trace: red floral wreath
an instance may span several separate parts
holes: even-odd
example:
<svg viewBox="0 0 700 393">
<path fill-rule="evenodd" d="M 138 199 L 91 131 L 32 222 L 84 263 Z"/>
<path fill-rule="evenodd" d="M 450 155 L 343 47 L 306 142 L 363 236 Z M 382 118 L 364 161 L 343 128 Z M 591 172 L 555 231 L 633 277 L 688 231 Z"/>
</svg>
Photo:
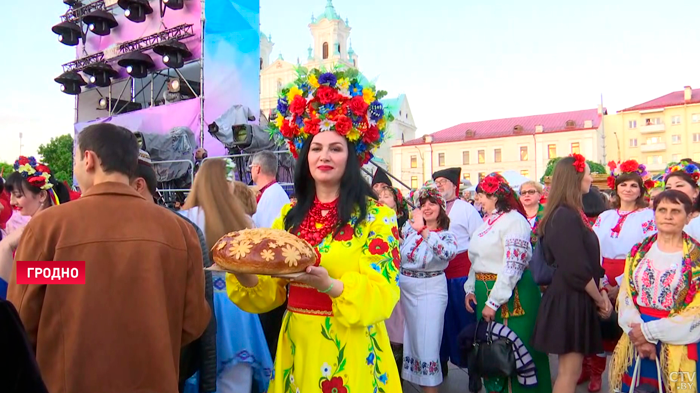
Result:
<svg viewBox="0 0 700 393">
<path fill-rule="evenodd" d="M 574 153 L 569 156 L 574 158 L 574 162 L 573 165 L 575 169 L 578 173 L 581 173 L 585 171 L 586 162 L 585 157 L 579 154 L 575 153 Z"/>
</svg>

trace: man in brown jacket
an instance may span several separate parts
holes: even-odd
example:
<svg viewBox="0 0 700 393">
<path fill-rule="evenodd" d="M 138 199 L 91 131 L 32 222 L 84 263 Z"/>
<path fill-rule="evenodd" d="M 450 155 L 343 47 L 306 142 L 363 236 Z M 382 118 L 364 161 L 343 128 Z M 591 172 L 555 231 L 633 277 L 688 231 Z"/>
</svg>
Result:
<svg viewBox="0 0 700 393">
<path fill-rule="evenodd" d="M 15 264 L 9 285 L 8 298 L 16 307 L 35 351 L 41 373 L 51 393 L 177 393 L 180 353 L 181 348 L 199 337 L 209 323 L 211 312 L 204 295 L 204 279 L 201 250 L 196 233 L 188 223 L 143 197 L 130 187 L 130 179 L 136 170 L 139 149 L 136 138 L 128 129 L 108 124 L 89 126 L 79 134 L 73 169 L 83 194 L 78 200 L 50 208 L 33 217 L 25 229 L 16 254 L 16 261 L 85 261 L 85 285 L 17 285 Z"/>
</svg>

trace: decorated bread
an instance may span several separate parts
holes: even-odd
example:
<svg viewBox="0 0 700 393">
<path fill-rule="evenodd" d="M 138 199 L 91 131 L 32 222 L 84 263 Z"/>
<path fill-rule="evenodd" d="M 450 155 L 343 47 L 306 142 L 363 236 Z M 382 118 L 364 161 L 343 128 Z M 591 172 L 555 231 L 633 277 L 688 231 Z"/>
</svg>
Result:
<svg viewBox="0 0 700 393">
<path fill-rule="evenodd" d="M 308 266 L 315 265 L 317 258 L 316 253 L 310 244 L 294 235 L 282 230 L 262 228 L 256 229 L 247 229 L 226 234 L 213 246 L 212 251 L 214 262 L 223 269 L 231 272 L 268 275 L 280 275 L 304 272 Z"/>
</svg>

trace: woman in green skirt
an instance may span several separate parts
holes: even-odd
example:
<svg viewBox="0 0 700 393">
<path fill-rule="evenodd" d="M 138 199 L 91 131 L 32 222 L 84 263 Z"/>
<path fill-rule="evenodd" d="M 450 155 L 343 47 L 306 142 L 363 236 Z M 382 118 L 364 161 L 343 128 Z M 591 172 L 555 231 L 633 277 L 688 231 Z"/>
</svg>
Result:
<svg viewBox="0 0 700 393">
<path fill-rule="evenodd" d="M 504 324 L 519 337 L 532 357 L 536 366 L 537 386 L 524 386 L 515 378 L 484 379 L 484 386 L 487 392 L 540 393 L 550 393 L 552 389 L 548 355 L 534 350 L 530 345 L 530 337 L 535 325 L 541 297 L 539 288 L 535 283 L 527 267 L 532 254 L 530 241 L 531 229 L 523 207 L 515 193 L 504 178 L 497 174 L 491 174 L 480 181 L 477 189 L 484 211 L 491 213 L 481 226 L 477 229 L 470 244 L 469 255 L 472 264 L 468 280 L 465 284 L 467 310 L 482 317 L 484 321 L 494 321 Z"/>
</svg>

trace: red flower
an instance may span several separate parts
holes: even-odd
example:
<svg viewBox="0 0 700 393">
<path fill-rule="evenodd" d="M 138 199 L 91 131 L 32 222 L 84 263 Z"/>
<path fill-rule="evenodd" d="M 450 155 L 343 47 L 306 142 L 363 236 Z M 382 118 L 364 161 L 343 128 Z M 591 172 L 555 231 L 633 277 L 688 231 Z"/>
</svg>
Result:
<svg viewBox="0 0 700 393">
<path fill-rule="evenodd" d="M 375 255 L 379 255 L 387 253 L 389 249 L 389 245 L 385 241 L 381 239 L 375 238 L 370 243 L 368 249 L 369 247 L 370 254 Z"/>
<path fill-rule="evenodd" d="M 697 182 L 700 178 L 700 173 L 696 172 L 695 172 L 691 174 L 691 178 L 695 181 Z"/>
<path fill-rule="evenodd" d="M 298 158 L 298 153 L 294 144 L 291 139 L 287 141 L 289 149 L 295 159 Z"/>
<path fill-rule="evenodd" d="M 582 155 L 575 153 L 569 156 L 574 158 L 574 162 L 573 165 L 576 171 L 580 173 L 584 172 L 585 170 L 586 163 L 585 159 Z"/>
<path fill-rule="evenodd" d="M 494 176 L 486 176 L 479 185 L 479 188 L 485 192 L 486 194 L 490 194 L 491 195 L 496 193 L 500 185 L 500 183 L 498 179 Z"/>
<path fill-rule="evenodd" d="M 392 229 L 392 234 L 394 238 L 398 240 L 399 238 L 399 231 L 397 226 L 393 226 Z"/>
<path fill-rule="evenodd" d="M 35 168 L 35 170 L 43 173 L 47 173 L 50 174 L 51 172 L 49 168 L 45 165 L 42 164 L 38 164 Z"/>
<path fill-rule="evenodd" d="M 607 184 L 610 189 L 614 190 L 615 188 L 615 177 L 613 176 L 608 176 L 607 180 Z"/>
<path fill-rule="evenodd" d="M 352 126 L 352 121 L 346 116 L 342 116 L 342 115 L 337 117 L 335 127 L 335 131 L 342 136 L 345 136 L 351 130 Z"/>
<path fill-rule="evenodd" d="M 290 106 L 289 110 L 293 113 L 297 115 L 301 115 L 305 112 L 306 108 L 306 99 L 303 97 L 299 95 L 300 96 L 295 96 Z"/>
<path fill-rule="evenodd" d="M 346 393 L 348 392 L 347 388 L 343 385 L 343 381 L 341 377 L 333 377 L 332 379 L 321 382 L 322 393 Z"/>
<path fill-rule="evenodd" d="M 372 155 L 369 151 L 365 151 L 364 154 L 364 156 L 361 160 L 362 165 L 366 165 L 371 160 L 372 156 Z"/>
<path fill-rule="evenodd" d="M 283 122 L 282 126 L 280 129 L 280 131 L 285 138 L 289 139 L 293 138 L 296 134 L 296 131 L 295 126 L 290 126 L 289 122 L 285 119 Z"/>
<path fill-rule="evenodd" d="M 20 165 L 24 165 L 29 163 L 29 162 L 28 158 L 24 156 L 20 156 L 18 160 Z"/>
<path fill-rule="evenodd" d="M 32 176 L 34 177 L 30 177 L 27 179 L 30 184 L 38 188 L 39 188 L 43 187 L 46 183 L 46 179 L 44 177 L 40 176 Z"/>
<path fill-rule="evenodd" d="M 655 182 L 653 180 L 647 179 L 649 180 L 644 181 L 644 187 L 649 190 L 650 190 L 655 187 L 654 186 Z"/>
<path fill-rule="evenodd" d="M 348 224 L 344 225 L 346 226 L 343 226 L 335 237 L 335 240 L 342 241 L 348 241 L 352 239 L 354 234 L 354 230 L 353 227 Z"/>
<path fill-rule="evenodd" d="M 319 133 L 320 129 L 320 119 L 313 117 L 309 119 L 304 119 L 305 126 L 304 129 L 307 134 L 311 135 L 315 135 Z"/>
<path fill-rule="evenodd" d="M 637 161 L 633 160 L 629 160 L 624 162 L 620 165 L 620 172 L 625 173 L 637 172 L 639 165 Z"/>
<path fill-rule="evenodd" d="M 400 252 L 398 247 L 396 247 L 392 249 L 392 254 L 393 262 L 396 268 L 398 269 L 400 266 Z"/>
<path fill-rule="evenodd" d="M 315 95 L 318 99 L 320 103 L 324 105 L 336 102 L 338 98 L 338 94 L 335 89 L 325 85 L 319 87 L 316 91 Z"/>
<path fill-rule="evenodd" d="M 361 116 L 365 115 L 369 107 L 365 102 L 362 96 L 355 96 L 350 100 L 349 105 L 350 110 L 357 116 Z"/>
<path fill-rule="evenodd" d="M 368 127 L 366 131 L 364 132 L 363 137 L 363 141 L 368 144 L 370 144 L 378 140 L 379 138 L 379 132 L 378 128 L 374 125 L 373 125 L 369 127 Z"/>
<path fill-rule="evenodd" d="M 617 168 L 617 164 L 613 161 L 609 161 L 608 164 L 608 166 L 611 172 L 615 170 Z"/>
</svg>

